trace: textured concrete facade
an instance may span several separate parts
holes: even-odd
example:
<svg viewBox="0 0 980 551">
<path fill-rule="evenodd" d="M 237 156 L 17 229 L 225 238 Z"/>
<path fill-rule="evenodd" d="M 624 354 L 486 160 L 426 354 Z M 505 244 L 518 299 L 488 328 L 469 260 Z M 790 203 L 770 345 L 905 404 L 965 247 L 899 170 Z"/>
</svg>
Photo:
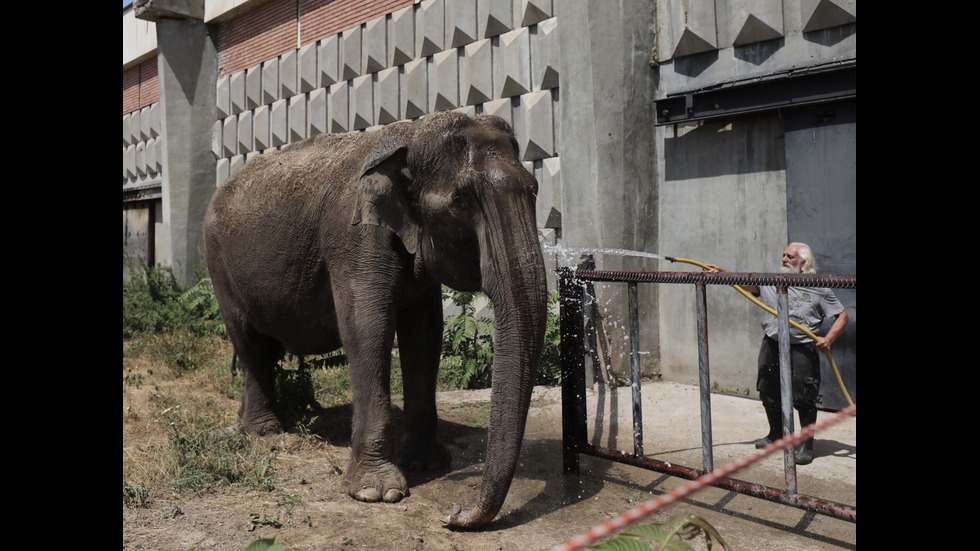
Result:
<svg viewBox="0 0 980 551">
<path fill-rule="evenodd" d="M 205 153 L 211 172 L 200 203 L 253 156 L 326 132 L 372 131 L 385 124 L 445 109 L 499 116 L 513 124 L 524 162 L 539 181 L 537 220 L 543 242 L 574 247 L 625 249 L 695 259 L 739 271 L 769 272 L 793 232 L 786 131 L 787 112 L 758 106 L 737 116 L 670 124 L 659 123 L 655 107 L 660 101 L 710 89 L 734 90 L 810 72 L 833 72 L 856 64 L 856 0 L 423 0 L 301 42 L 298 34 L 281 41 L 288 45 L 268 58 L 242 61 L 236 69 L 213 77 L 213 118 L 204 121 Z M 693 290 L 684 286 L 650 285 L 640 287 L 642 371 L 686 383 L 698 382 Z M 164 125 L 162 100 L 123 114 L 123 195 L 165 182 L 184 182 L 203 173 L 179 167 L 172 148 L 184 123 Z M 708 307 L 712 314 L 712 379 L 723 387 L 754 392 L 759 313 L 742 297 L 711 286 Z M 616 373 L 629 373 L 625 288 L 598 285 Z M 167 210 L 157 214 L 156 260 L 166 264 L 193 262 L 193 249 L 181 241 L 181 232 L 193 233 L 195 212 L 186 212 L 186 229 L 173 230 L 175 202 L 166 197 Z M 205 0 L 204 23 L 229 26 L 277 0 Z M 128 36 L 155 24 L 124 15 L 124 69 L 152 60 L 157 41 Z M 696 270 L 664 260 L 598 254 L 598 269 Z M 575 265 L 578 255 L 548 254 L 549 267 Z M 180 209 L 193 207 L 187 194 Z"/>
</svg>

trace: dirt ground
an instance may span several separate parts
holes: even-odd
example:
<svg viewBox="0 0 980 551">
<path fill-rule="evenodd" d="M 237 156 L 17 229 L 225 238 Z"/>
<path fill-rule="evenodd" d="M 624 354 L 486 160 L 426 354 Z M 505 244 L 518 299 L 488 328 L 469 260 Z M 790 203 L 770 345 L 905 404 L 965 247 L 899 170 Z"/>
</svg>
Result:
<svg viewBox="0 0 980 551">
<path fill-rule="evenodd" d="M 287 550 L 546 550 L 644 502 L 656 498 L 690 481 L 582 454 L 580 476 L 562 476 L 561 404 L 559 388 L 539 387 L 535 391 L 519 467 L 500 516 L 488 527 L 472 533 L 445 529 L 439 521 L 456 504 L 468 505 L 476 495 L 482 475 L 486 432 L 483 426 L 489 404 L 489 391 L 456 391 L 439 393 L 442 438 L 453 454 L 452 466 L 441 472 L 409 475 L 410 495 L 398 504 L 367 504 L 356 502 L 342 493 L 337 466 L 345 468 L 349 457 L 350 407 L 332 408 L 321 417 L 323 442 L 297 446 L 294 434 L 267 438 L 268 444 L 280 450 L 277 463 L 281 475 L 273 492 L 254 490 L 152 501 L 148 508 L 123 508 L 123 550 L 241 551 L 256 538 L 273 538 Z M 693 513 L 707 520 L 735 550 L 810 551 L 856 549 L 856 523 L 709 486 L 651 516 L 645 522 L 661 522 L 676 514 Z M 698 387 L 660 381 L 643 384 L 644 452 L 656 460 L 702 469 Z M 856 418 L 849 419 L 817 434 L 814 463 L 796 468 L 797 492 L 856 508 Z M 758 400 L 715 394 L 711 396 L 714 467 L 720 467 L 755 451 L 751 441 L 765 433 L 766 420 Z M 601 430 L 589 429 L 593 444 L 632 451 L 630 389 L 600 390 L 589 394 L 590 425 L 601 416 Z M 779 489 L 788 488 L 781 451 L 730 477 Z M 694 549 L 705 549 L 701 538 L 693 541 Z M 818 421 L 834 414 L 820 411 Z M 396 396 L 396 414 L 401 405 Z"/>
</svg>

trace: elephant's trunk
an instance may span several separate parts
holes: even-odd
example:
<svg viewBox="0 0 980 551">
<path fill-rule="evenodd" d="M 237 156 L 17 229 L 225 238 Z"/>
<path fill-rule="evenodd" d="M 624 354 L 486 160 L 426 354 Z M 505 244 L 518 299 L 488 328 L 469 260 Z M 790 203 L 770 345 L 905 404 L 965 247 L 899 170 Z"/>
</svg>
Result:
<svg viewBox="0 0 980 551">
<path fill-rule="evenodd" d="M 530 399 L 541 356 L 547 317 L 547 288 L 543 258 L 537 236 L 533 205 L 528 209 L 494 205 L 490 202 L 484 206 L 487 225 L 481 237 L 481 265 L 483 288 L 494 307 L 495 327 L 490 419 L 489 424 L 486 463 L 478 501 L 474 507 L 462 511 L 458 506 L 442 521 L 451 527 L 478 528 L 492 521 L 502 506 L 515 472 L 524 434 Z"/>
</svg>

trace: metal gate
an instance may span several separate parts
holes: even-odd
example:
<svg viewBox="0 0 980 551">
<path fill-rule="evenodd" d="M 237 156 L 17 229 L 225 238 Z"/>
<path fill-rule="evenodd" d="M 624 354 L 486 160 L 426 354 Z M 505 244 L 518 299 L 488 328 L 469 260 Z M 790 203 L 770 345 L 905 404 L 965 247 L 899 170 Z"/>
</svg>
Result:
<svg viewBox="0 0 980 551">
<path fill-rule="evenodd" d="M 697 272 L 616 272 L 561 268 L 559 274 L 562 381 L 563 468 L 565 474 L 579 474 L 579 454 L 590 455 L 687 479 L 694 480 L 714 470 L 711 431 L 710 385 L 708 375 L 706 285 L 745 285 L 787 287 L 824 287 L 850 289 L 856 288 L 856 276 L 796 274 L 770 274 Z M 673 283 L 696 285 L 697 301 L 702 448 L 703 471 L 655 460 L 644 455 L 640 386 L 638 309 L 636 288 L 639 283 Z M 601 447 L 588 442 L 585 372 L 585 359 L 588 338 L 583 308 L 586 284 L 594 281 L 627 283 L 628 287 L 633 401 L 633 424 L 634 452 L 630 453 Z M 720 478 L 709 485 L 856 523 L 856 507 L 797 493 L 795 464 L 792 451 L 788 449 L 786 459 L 786 489 L 782 490 L 731 478 Z M 781 361 L 784 423 L 788 412 L 791 427 L 793 409 L 789 402 L 788 339 L 785 344 L 785 361 Z M 783 291 L 779 308 L 780 335 L 788 335 L 788 305 Z M 784 355 L 784 343 L 780 343 L 780 357 Z"/>
</svg>

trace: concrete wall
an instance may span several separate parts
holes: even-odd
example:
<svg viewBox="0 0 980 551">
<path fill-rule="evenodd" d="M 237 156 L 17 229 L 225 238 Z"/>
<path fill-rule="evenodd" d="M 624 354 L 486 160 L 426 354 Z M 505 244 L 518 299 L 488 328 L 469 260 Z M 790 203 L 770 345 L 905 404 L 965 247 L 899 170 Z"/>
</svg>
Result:
<svg viewBox="0 0 980 551">
<path fill-rule="evenodd" d="M 158 221 L 169 229 L 157 238 L 158 260 L 168 264 L 193 257 L 193 247 L 169 237 L 195 231 L 193 227 L 174 229 L 175 215 L 192 226 L 198 214 L 179 211 L 204 206 L 210 194 L 250 157 L 323 132 L 370 131 L 388 123 L 446 109 L 499 115 L 513 123 L 526 165 L 539 180 L 538 223 L 544 244 L 642 251 L 719 264 L 734 271 L 772 271 L 787 240 L 786 165 L 783 123 L 778 111 L 770 110 L 709 122 L 656 126 L 655 101 L 691 91 L 741 86 L 819 67 L 825 69 L 856 60 L 856 2 L 852 0 L 623 0 L 616 2 L 577 0 L 424 0 L 217 78 L 200 97 L 213 103 L 213 114 L 203 120 L 207 170 L 178 175 L 181 161 L 166 149 L 166 136 L 182 136 L 155 105 L 124 115 L 124 190 L 151 179 L 194 180 L 204 191 L 177 208 L 172 197 Z M 697 382 L 694 288 L 666 284 L 640 286 L 642 367 L 644 374 L 685 382 Z M 726 287 L 708 287 L 712 380 L 722 387 L 754 391 L 760 310 Z M 597 285 L 616 372 L 629 373 L 625 285 Z M 655 259 L 596 254 L 597 268 L 696 271 L 696 267 Z M 225 25 L 264 0 L 205 1 L 203 21 Z M 128 33 L 148 32 L 124 17 L 124 68 L 145 59 L 149 41 L 133 42 Z M 549 267 L 576 266 L 580 257 L 547 248 Z M 161 67 L 183 63 L 176 52 L 161 63 Z M 208 84 L 203 69 L 194 81 Z"/>
</svg>

